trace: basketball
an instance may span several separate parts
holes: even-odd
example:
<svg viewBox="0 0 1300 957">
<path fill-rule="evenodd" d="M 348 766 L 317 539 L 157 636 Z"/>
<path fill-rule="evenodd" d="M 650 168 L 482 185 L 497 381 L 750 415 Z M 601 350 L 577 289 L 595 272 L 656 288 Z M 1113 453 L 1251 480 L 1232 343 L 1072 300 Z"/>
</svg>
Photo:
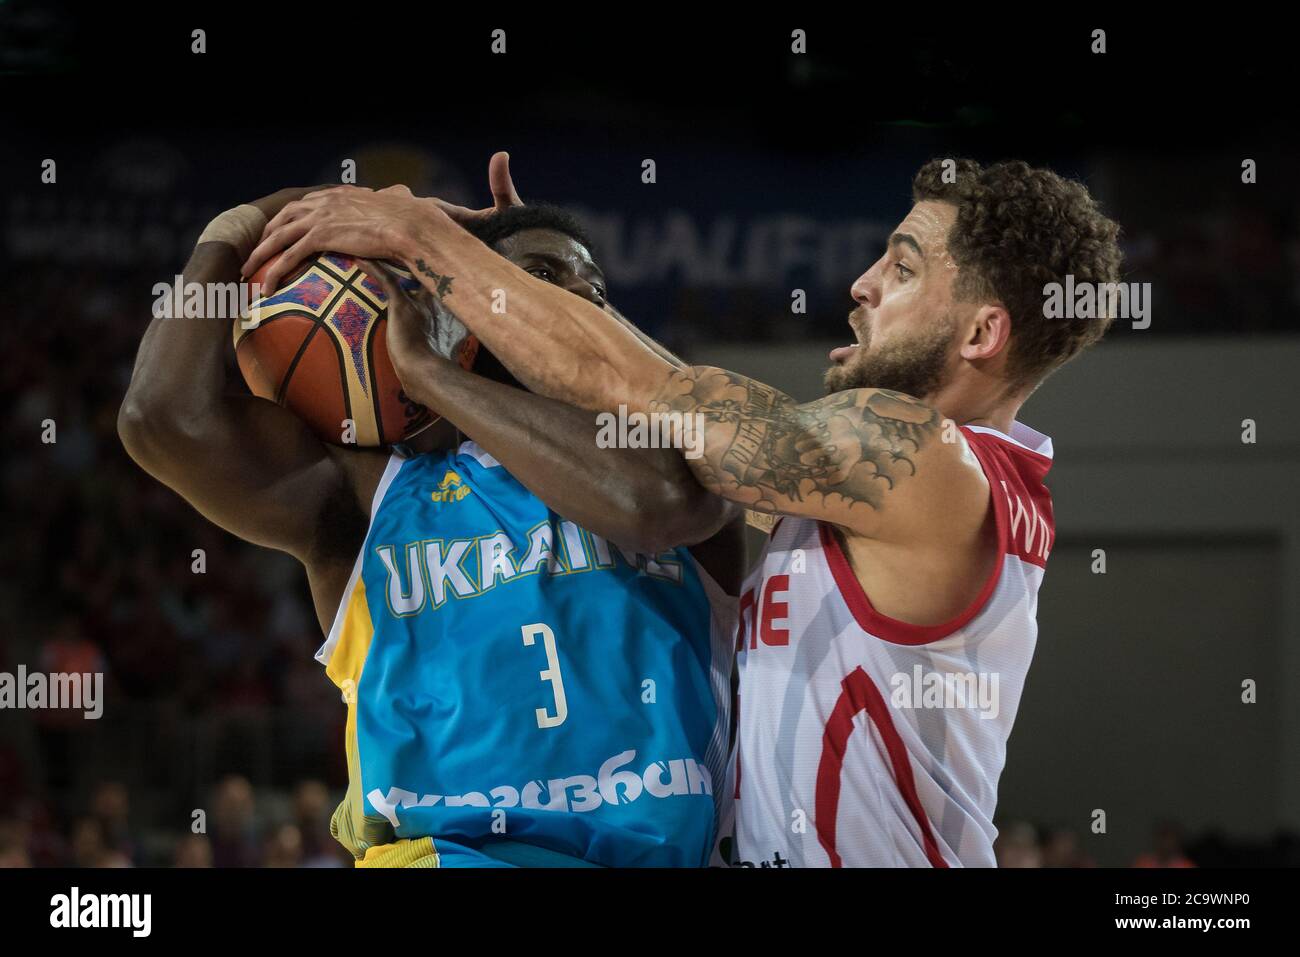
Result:
<svg viewBox="0 0 1300 957">
<path fill-rule="evenodd" d="M 234 326 L 235 353 L 242 374 L 252 394 L 277 402 L 305 421 L 321 440 L 335 445 L 374 448 L 409 439 L 434 423 L 440 416 L 405 396 L 388 356 L 385 335 L 388 300 L 382 288 L 350 257 L 325 252 L 309 260 L 275 292 L 251 303 L 248 312 Z M 452 348 L 453 357 L 465 368 L 471 368 L 477 351 L 478 341 L 466 332 Z M 403 267 L 388 263 L 402 288 L 414 292 L 420 285 Z M 277 257 L 264 264 L 250 280 L 259 284 Z"/>
</svg>

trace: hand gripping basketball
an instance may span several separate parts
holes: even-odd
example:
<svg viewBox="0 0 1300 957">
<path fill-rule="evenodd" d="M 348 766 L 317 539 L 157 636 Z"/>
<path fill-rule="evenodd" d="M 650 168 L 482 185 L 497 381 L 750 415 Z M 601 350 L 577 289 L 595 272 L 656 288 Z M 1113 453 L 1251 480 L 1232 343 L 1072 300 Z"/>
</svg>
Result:
<svg viewBox="0 0 1300 957">
<path fill-rule="evenodd" d="M 419 289 L 419 282 L 396 266 L 378 267 L 338 253 L 321 253 L 303 262 L 278 289 L 253 304 L 233 329 L 237 361 L 252 394 L 284 406 L 306 421 L 321 440 L 340 446 L 381 447 L 409 439 L 435 422 L 438 416 L 411 398 L 403 388 L 390 356 L 386 332 L 391 300 L 384 283 L 401 293 L 402 313 L 410 301 L 404 290 Z M 477 340 L 444 323 L 441 353 L 469 369 L 477 352 Z M 250 279 L 259 283 L 277 261 L 273 257 Z"/>
</svg>

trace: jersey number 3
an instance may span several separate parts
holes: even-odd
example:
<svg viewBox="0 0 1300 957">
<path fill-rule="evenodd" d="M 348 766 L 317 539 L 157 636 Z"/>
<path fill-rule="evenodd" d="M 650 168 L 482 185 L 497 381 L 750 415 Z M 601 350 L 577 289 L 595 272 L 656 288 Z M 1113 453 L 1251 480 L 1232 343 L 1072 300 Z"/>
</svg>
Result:
<svg viewBox="0 0 1300 957">
<path fill-rule="evenodd" d="M 546 708 L 537 708 L 535 713 L 538 727 L 543 729 L 560 726 L 567 718 L 567 705 L 554 634 L 548 626 L 542 623 L 521 626 L 523 645 L 532 647 L 537 636 L 541 636 L 546 653 L 548 668 L 539 673 L 540 680 L 551 682 L 555 706 L 555 715 L 549 714 Z"/>
</svg>

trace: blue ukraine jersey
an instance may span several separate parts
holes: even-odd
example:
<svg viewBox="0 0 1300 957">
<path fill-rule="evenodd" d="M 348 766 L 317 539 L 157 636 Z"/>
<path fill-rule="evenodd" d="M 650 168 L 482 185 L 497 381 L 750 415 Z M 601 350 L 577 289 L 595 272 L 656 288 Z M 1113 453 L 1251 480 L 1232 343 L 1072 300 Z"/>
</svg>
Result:
<svg viewBox="0 0 1300 957">
<path fill-rule="evenodd" d="M 631 554 L 557 516 L 473 442 L 457 450 L 391 459 L 376 493 L 368 534 L 327 641 L 317 655 L 347 703 L 349 791 L 332 820 L 334 835 L 360 859 L 370 847 L 430 837 L 438 866 L 481 865 L 524 860 L 555 863 L 571 859 L 607 866 L 701 866 L 709 862 L 727 749 L 731 656 L 725 598 L 684 548 L 652 556 Z"/>
</svg>

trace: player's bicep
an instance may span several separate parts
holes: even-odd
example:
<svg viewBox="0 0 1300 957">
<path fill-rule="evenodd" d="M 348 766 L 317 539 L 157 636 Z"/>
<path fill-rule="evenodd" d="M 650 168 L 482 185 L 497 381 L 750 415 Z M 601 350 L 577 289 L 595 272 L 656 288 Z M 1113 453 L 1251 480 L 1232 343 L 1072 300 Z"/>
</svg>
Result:
<svg viewBox="0 0 1300 957">
<path fill-rule="evenodd" d="M 785 488 L 791 491 L 784 512 L 830 521 L 860 535 L 904 541 L 941 536 L 946 525 L 968 512 L 981 510 L 987 495 L 987 482 L 955 424 L 932 407 L 908 395 L 879 389 L 847 390 L 798 407 L 788 447 L 777 458 L 778 468 L 786 470 Z"/>
<path fill-rule="evenodd" d="M 204 516 L 241 539 L 281 550 L 305 560 L 311 549 L 322 506 L 346 484 L 342 470 L 302 422 L 277 404 L 251 396 L 228 396 L 209 415 L 181 426 L 145 422 L 123 437 L 132 456 L 149 472 L 184 498 Z"/>
</svg>

